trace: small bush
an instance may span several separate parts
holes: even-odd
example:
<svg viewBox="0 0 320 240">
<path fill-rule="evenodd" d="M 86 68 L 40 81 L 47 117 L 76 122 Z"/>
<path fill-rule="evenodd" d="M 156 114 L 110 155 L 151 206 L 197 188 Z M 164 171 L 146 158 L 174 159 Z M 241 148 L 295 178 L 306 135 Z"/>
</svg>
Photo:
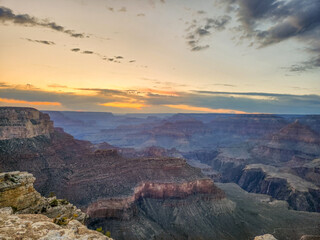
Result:
<svg viewBox="0 0 320 240">
<path fill-rule="evenodd" d="M 111 232 L 109 231 L 107 231 L 105 235 L 110 238 L 111 236 Z"/>
<path fill-rule="evenodd" d="M 66 225 L 70 222 L 69 221 L 67 217 L 63 217 L 61 218 L 54 218 L 53 221 L 55 223 L 58 225 L 63 226 L 61 225 Z"/>
<path fill-rule="evenodd" d="M 54 199 L 54 200 L 50 202 L 50 206 L 53 207 L 55 207 L 59 205 L 59 203 L 57 199 Z"/>
</svg>

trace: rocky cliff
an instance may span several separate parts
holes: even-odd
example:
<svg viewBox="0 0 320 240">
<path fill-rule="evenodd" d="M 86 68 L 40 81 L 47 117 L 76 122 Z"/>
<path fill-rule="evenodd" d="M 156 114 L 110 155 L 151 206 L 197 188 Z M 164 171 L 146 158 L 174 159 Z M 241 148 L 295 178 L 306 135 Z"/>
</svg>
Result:
<svg viewBox="0 0 320 240">
<path fill-rule="evenodd" d="M 309 211 L 320 211 L 320 189 L 315 185 L 310 182 L 306 181 L 295 175 L 286 172 L 282 172 L 278 169 L 274 167 L 261 164 L 250 164 L 252 165 L 247 165 L 243 171 L 242 175 L 238 182 L 239 186 L 248 191 L 258 193 L 267 194 L 275 198 L 280 200 L 284 200 L 288 202 L 290 207 L 296 210 Z"/>
<path fill-rule="evenodd" d="M 47 216 L 51 218 L 61 218 L 74 219 L 84 223 L 86 217 L 88 216 L 84 213 L 66 200 L 62 199 L 57 199 L 53 196 L 49 198 L 45 198 L 38 192 L 34 188 L 33 184 L 35 180 L 32 174 L 25 172 L 21 172 L 17 171 L 15 172 L 10 172 L 0 173 L 0 208 L 7 207 L 12 208 L 14 213 L 21 214 L 36 214 L 40 213 Z"/>
<path fill-rule="evenodd" d="M 119 198 L 108 198 L 102 199 L 89 205 L 86 211 L 92 218 L 109 218 L 128 219 L 134 215 L 135 203 L 139 200 L 143 198 L 162 199 L 185 199 L 190 196 L 197 194 L 204 194 L 206 195 L 202 198 L 205 202 L 206 199 L 213 199 L 220 200 L 225 197 L 224 193 L 213 184 L 212 180 L 206 179 L 194 180 L 196 181 L 177 183 L 173 182 L 169 183 L 149 182 L 143 182 L 134 188 L 133 194 L 131 196 Z"/>
<path fill-rule="evenodd" d="M 47 198 L 43 197 L 34 189 L 33 184 L 35 180 L 32 174 L 24 172 L 7 172 L 5 173 L 0 173 L 0 239 L 45 239 L 49 240 L 60 239 L 88 239 L 107 240 L 109 238 L 96 231 L 89 230 L 83 225 L 86 215 L 66 200 L 56 199 L 55 197 Z"/>
<path fill-rule="evenodd" d="M 53 130 L 53 123 L 50 119 L 48 114 L 42 113 L 35 109 L 31 108 L 24 108 L 4 107 L 0 107 L 0 140 L 3 140 L 15 138 L 30 138 L 42 135 L 49 137 Z"/>
</svg>

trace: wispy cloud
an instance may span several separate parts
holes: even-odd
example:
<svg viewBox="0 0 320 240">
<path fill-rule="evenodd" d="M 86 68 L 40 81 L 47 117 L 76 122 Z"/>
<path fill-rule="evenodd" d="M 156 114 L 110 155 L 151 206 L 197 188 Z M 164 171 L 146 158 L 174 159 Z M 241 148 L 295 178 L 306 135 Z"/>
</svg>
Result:
<svg viewBox="0 0 320 240">
<path fill-rule="evenodd" d="M 193 51 L 198 51 L 206 49 L 210 47 L 209 43 L 208 45 L 203 43 L 203 39 L 210 36 L 215 32 L 224 30 L 226 26 L 230 21 L 231 17 L 227 15 L 226 15 L 215 18 L 209 18 L 207 17 L 202 19 L 194 20 L 191 23 L 187 22 L 188 26 L 186 30 L 187 32 L 186 40 L 188 45 L 190 46 L 190 50 Z"/>
<path fill-rule="evenodd" d="M 48 28 L 52 30 L 60 32 L 76 38 L 80 38 L 89 37 L 82 33 L 78 33 L 73 30 L 66 29 L 66 28 L 54 22 L 49 21 L 45 19 L 39 19 L 35 17 L 31 16 L 27 14 L 15 14 L 11 9 L 4 7 L 0 7 L 0 22 L 4 23 L 9 22 L 10 22 L 17 25 L 27 26 L 40 27 Z"/>
<path fill-rule="evenodd" d="M 42 40 L 35 40 L 27 38 L 25 40 L 29 41 L 30 42 L 39 43 L 47 45 L 54 45 L 56 44 L 52 41 Z"/>
<path fill-rule="evenodd" d="M 117 11 L 120 12 L 126 12 L 127 11 L 126 7 L 122 7 Z"/>
<path fill-rule="evenodd" d="M 119 56 L 108 57 L 105 55 L 98 52 L 97 52 L 90 50 L 83 50 L 82 52 L 80 48 L 72 48 L 74 49 L 70 49 L 70 51 L 79 53 L 87 55 L 95 55 L 97 56 L 102 60 L 117 63 L 122 63 L 122 61 L 120 60 L 126 59 L 122 56 L 117 55 Z M 136 62 L 136 60 L 131 60 L 127 63 L 132 63 Z"/>
</svg>

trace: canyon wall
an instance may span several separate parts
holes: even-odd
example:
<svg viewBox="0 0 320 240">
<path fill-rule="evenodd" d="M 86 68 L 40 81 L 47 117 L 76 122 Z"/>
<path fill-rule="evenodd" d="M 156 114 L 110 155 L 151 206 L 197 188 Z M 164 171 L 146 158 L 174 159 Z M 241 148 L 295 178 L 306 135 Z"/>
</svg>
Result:
<svg viewBox="0 0 320 240">
<path fill-rule="evenodd" d="M 42 135 L 49 137 L 53 130 L 53 123 L 50 119 L 48 114 L 42 113 L 35 109 L 31 108 L 24 108 L 4 107 L 0 107 L 0 140 L 3 140 L 15 138 L 30 138 Z"/>
<path fill-rule="evenodd" d="M 176 199 L 185 199 L 190 196 L 198 194 L 206 194 L 202 199 L 204 200 L 209 199 L 214 199 L 219 200 L 224 198 L 225 194 L 218 188 L 214 185 L 211 179 L 200 179 L 191 182 L 173 183 L 144 182 L 135 187 L 132 195 L 127 197 L 117 198 L 112 198 L 102 199 L 89 205 L 86 211 L 89 216 L 93 218 L 109 218 L 128 219 L 134 215 L 135 206 L 134 205 L 138 200 L 142 198 L 165 199 L 173 198 Z"/>
</svg>

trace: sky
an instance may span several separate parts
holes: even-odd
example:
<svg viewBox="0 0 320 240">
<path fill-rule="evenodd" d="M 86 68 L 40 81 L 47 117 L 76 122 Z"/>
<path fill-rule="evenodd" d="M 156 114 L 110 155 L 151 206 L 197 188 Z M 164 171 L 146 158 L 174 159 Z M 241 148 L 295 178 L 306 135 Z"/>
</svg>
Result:
<svg viewBox="0 0 320 240">
<path fill-rule="evenodd" d="M 41 110 L 98 111 L 121 113 L 174 113 L 178 112 L 217 113 L 240 113 L 320 114 L 320 0 L 133 0 L 0 0 L 0 106 L 23 106 L 34 107 Z"/>
</svg>

